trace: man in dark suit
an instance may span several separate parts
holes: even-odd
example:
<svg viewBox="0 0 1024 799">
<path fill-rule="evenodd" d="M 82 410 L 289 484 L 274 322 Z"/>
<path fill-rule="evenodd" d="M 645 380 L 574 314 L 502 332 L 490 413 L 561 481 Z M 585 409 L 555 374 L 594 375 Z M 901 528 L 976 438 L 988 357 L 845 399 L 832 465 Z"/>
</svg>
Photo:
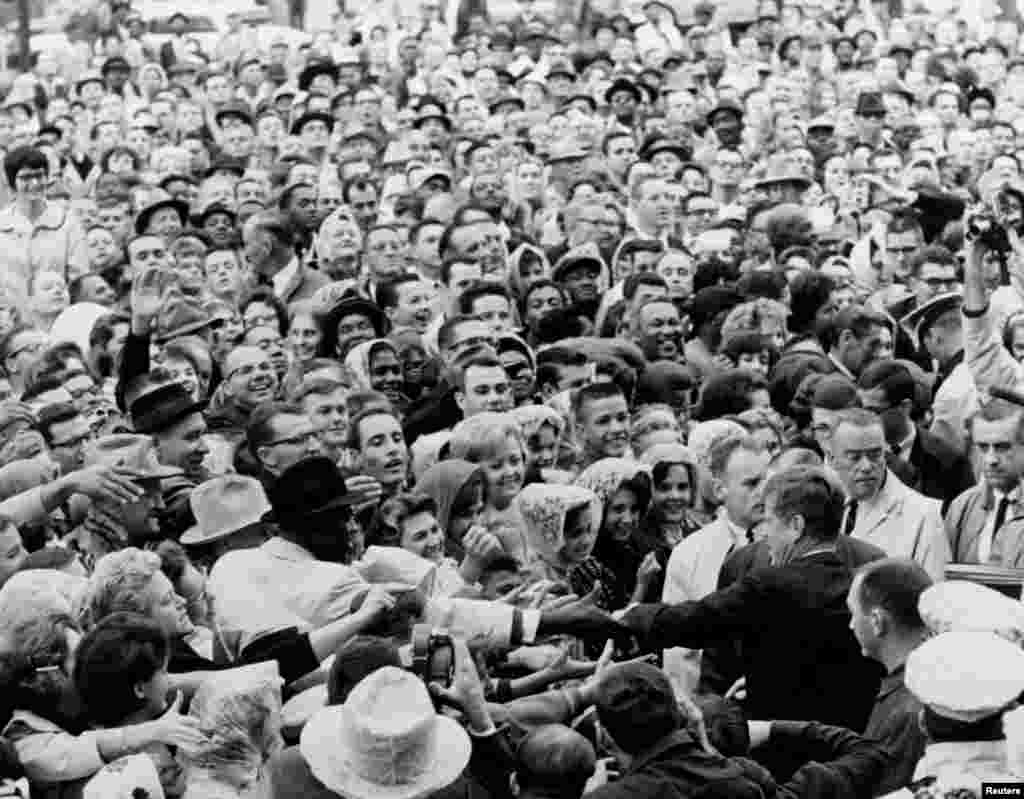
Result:
<svg viewBox="0 0 1024 799">
<path fill-rule="evenodd" d="M 676 646 L 696 648 L 731 640 L 740 641 L 744 674 L 747 680 L 747 710 L 750 718 L 812 720 L 863 731 L 880 684 L 881 669 L 864 657 L 849 629 L 850 615 L 846 602 L 854 571 L 836 552 L 845 497 L 821 469 L 798 467 L 772 475 L 765 487 L 765 520 L 762 527 L 772 552 L 773 566 L 752 571 L 737 582 L 698 601 L 676 605 L 644 604 L 631 609 L 622 620 L 646 651 Z"/>
<path fill-rule="evenodd" d="M 862 406 L 878 414 L 883 424 L 887 441 L 891 448 L 887 458 L 890 467 L 911 488 L 928 497 L 941 500 L 944 510 L 954 498 L 976 483 L 969 459 L 941 439 L 914 422 L 917 384 L 908 367 L 896 361 L 888 360 L 872 363 L 859 378 L 859 392 Z"/>
</svg>

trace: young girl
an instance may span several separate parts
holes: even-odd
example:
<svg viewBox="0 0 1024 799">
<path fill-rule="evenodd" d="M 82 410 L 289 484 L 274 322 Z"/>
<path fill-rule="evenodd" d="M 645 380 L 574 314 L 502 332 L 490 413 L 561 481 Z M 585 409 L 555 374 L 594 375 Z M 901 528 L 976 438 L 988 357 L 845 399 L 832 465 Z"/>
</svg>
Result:
<svg viewBox="0 0 1024 799">
<path fill-rule="evenodd" d="M 644 555 L 636 539 L 642 521 L 650 504 L 651 494 L 651 479 L 648 467 L 633 460 L 620 458 L 606 458 L 596 462 L 579 475 L 574 484 L 592 491 L 598 498 L 602 507 L 601 524 L 593 555 L 615 578 L 613 588 L 614 596 L 611 610 L 621 609 L 630 601 L 643 601 L 648 596 L 651 583 L 660 568 L 653 553 Z"/>
<path fill-rule="evenodd" d="M 544 481 L 544 471 L 556 468 L 563 443 L 565 424 L 563 417 L 555 410 L 545 405 L 525 405 L 514 409 L 509 413 L 520 425 L 526 445 L 526 483 Z"/>
<path fill-rule="evenodd" d="M 516 501 L 525 525 L 527 540 L 533 556 L 530 562 L 530 569 L 536 577 L 566 583 L 576 593 L 589 593 L 598 581 L 602 584 L 598 603 L 607 609 L 615 604 L 615 590 L 605 584 L 614 584 L 614 576 L 592 556 L 601 523 L 601 506 L 597 494 L 578 486 L 536 483 L 524 488 Z"/>
<path fill-rule="evenodd" d="M 511 414 L 483 412 L 463 421 L 454 429 L 449 449 L 450 455 L 481 466 L 487 485 L 487 503 L 482 516 L 482 524 L 499 538 L 507 554 L 524 562 L 527 552 L 523 521 L 513 501 L 523 488 L 526 468 L 526 449 L 520 429 Z"/>
<path fill-rule="evenodd" d="M 701 527 L 694 515 L 696 499 L 699 495 L 696 462 L 687 447 L 677 444 L 660 444 L 652 447 L 644 454 L 643 462 L 651 468 L 652 482 L 652 494 L 650 507 L 637 535 L 637 541 L 643 553 L 653 552 L 662 571 L 650 580 L 647 597 L 661 597 L 664 571 L 673 548 L 686 537 Z"/>
<path fill-rule="evenodd" d="M 350 351 L 345 359 L 345 365 L 352 376 L 358 389 L 381 391 L 389 399 L 397 410 L 403 412 L 408 405 L 408 400 L 402 391 L 404 380 L 402 365 L 395 345 L 387 339 L 376 339 L 356 346 Z"/>
<path fill-rule="evenodd" d="M 453 458 L 439 462 L 425 471 L 416 486 L 416 491 L 430 497 L 436 505 L 438 522 L 445 533 L 445 555 L 460 562 L 464 555 L 463 539 L 469 530 L 480 523 L 486 505 L 487 491 L 485 475 L 480 467 L 465 460 Z"/>
</svg>

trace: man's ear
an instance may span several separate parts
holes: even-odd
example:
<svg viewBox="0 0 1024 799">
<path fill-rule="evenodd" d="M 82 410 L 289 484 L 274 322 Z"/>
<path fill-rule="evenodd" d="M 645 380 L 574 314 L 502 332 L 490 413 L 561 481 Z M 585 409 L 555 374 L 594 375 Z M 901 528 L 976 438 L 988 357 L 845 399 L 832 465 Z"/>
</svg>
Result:
<svg viewBox="0 0 1024 799">
<path fill-rule="evenodd" d="M 720 505 L 724 503 L 727 491 L 724 483 L 725 482 L 718 478 L 712 477 L 712 481 L 711 485 L 712 489 L 712 494 L 716 502 Z"/>
<path fill-rule="evenodd" d="M 461 412 L 465 413 L 465 396 L 464 392 L 460 390 L 456 390 L 454 393 L 454 398 L 457 405 Z"/>
</svg>

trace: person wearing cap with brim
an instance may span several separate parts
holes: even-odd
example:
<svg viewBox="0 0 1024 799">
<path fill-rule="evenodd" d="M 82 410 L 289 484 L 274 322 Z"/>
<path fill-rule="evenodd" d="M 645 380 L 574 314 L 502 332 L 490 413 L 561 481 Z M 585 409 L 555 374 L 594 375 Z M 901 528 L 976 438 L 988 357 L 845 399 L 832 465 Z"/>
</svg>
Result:
<svg viewBox="0 0 1024 799">
<path fill-rule="evenodd" d="M 310 92 L 316 82 L 318 88 L 329 90 L 320 92 L 331 96 L 337 86 L 339 72 L 338 65 L 332 61 L 326 60 L 318 60 L 311 63 L 300 72 L 298 80 L 299 91 Z M 327 77 L 330 81 L 329 87 L 326 81 L 316 81 L 321 77 Z"/>
<path fill-rule="evenodd" d="M 587 150 L 581 146 L 578 141 L 574 138 L 553 142 L 548 153 L 547 162 L 551 169 L 551 180 L 563 180 L 568 184 L 583 177 L 586 172 L 586 164 L 589 154 Z"/>
<path fill-rule="evenodd" d="M 164 509 L 160 481 L 181 475 L 183 470 L 160 464 L 152 437 L 138 434 L 121 434 L 99 437 L 85 447 L 85 467 L 114 467 L 142 490 L 136 500 L 130 503 L 118 504 L 106 501 L 94 501 L 83 524 L 68 536 L 70 545 L 87 556 L 96 557 L 121 548 L 129 542 L 157 541 L 164 537 L 160 521 L 160 514 Z"/>
<path fill-rule="evenodd" d="M 707 125 L 713 130 L 721 145 L 735 147 L 740 144 L 743 127 L 744 111 L 742 107 L 734 101 L 726 99 L 721 101 L 708 112 L 706 116 Z"/>
<path fill-rule="evenodd" d="M 216 124 L 222 128 L 231 127 L 237 124 L 247 125 L 253 128 L 254 122 L 252 110 L 246 102 L 231 102 L 220 108 L 215 113 L 214 117 Z"/>
<path fill-rule="evenodd" d="M 929 742 L 914 774 L 914 780 L 937 776 L 940 782 L 949 775 L 962 779 L 966 776 L 993 782 L 1012 779 L 1008 762 L 1004 714 L 1016 706 L 1024 689 L 1024 649 L 991 632 L 950 631 L 927 640 L 907 658 L 905 684 L 924 706 L 921 723 Z"/>
<path fill-rule="evenodd" d="M 335 119 L 329 114 L 325 112 L 315 111 L 306 111 L 292 123 L 290 131 L 291 135 L 302 135 L 304 129 L 308 123 L 316 121 L 323 123 L 327 129 L 328 135 L 334 131 Z"/>
<path fill-rule="evenodd" d="M 233 209 L 219 202 L 215 202 L 208 205 L 197 215 L 193 218 L 196 226 L 208 236 L 213 244 L 219 247 L 231 247 L 238 236 L 238 228 L 239 216 Z"/>
<path fill-rule="evenodd" d="M 195 549 L 204 549 L 216 558 L 228 551 L 262 544 L 272 534 L 264 519 L 272 509 L 262 484 L 256 478 L 233 474 L 211 478 L 202 483 L 190 494 L 189 501 L 195 523 L 181 535 L 180 544 Z"/>
<path fill-rule="evenodd" d="M 106 82 L 103 76 L 97 72 L 88 72 L 76 81 L 74 85 L 75 89 L 75 95 L 84 102 L 87 107 L 95 108 L 98 104 L 99 100 L 106 91 Z M 100 92 L 86 92 L 85 88 L 91 85 L 99 87 Z"/>
<path fill-rule="evenodd" d="M 172 211 L 178 222 L 178 230 L 184 229 L 188 225 L 189 217 L 189 208 L 186 202 L 172 198 L 166 198 L 151 204 L 140 211 L 135 221 L 135 230 L 137 235 L 143 235 L 152 234 L 165 235 L 169 229 L 166 225 L 173 224 L 169 220 L 169 215 L 163 214 L 162 211 Z"/>
<path fill-rule="evenodd" d="M 119 95 L 123 94 L 128 88 L 128 83 L 131 72 L 131 66 L 123 56 L 111 56 L 105 60 L 101 69 L 101 74 L 105 81 L 108 90 Z"/>
<path fill-rule="evenodd" d="M 322 332 L 321 351 L 322 357 L 335 357 L 343 360 L 351 349 L 358 344 L 385 337 L 390 329 L 390 323 L 384 311 L 375 303 L 368 299 L 358 296 L 344 297 L 325 313 L 321 325 Z M 339 337 L 338 329 L 345 320 L 353 317 L 361 317 L 369 322 L 372 330 L 349 334 L 343 338 Z"/>
<path fill-rule="evenodd" d="M 523 100 L 520 96 L 510 93 L 506 93 L 498 96 L 489 106 L 489 110 L 492 115 L 507 114 L 516 110 L 521 111 L 525 110 L 525 104 Z"/>
<path fill-rule="evenodd" d="M 638 109 L 644 102 L 644 93 L 634 81 L 625 77 L 619 77 L 614 80 L 604 93 L 604 99 L 619 122 L 625 124 L 631 124 Z"/>
<path fill-rule="evenodd" d="M 772 202 L 796 203 L 800 202 L 804 193 L 812 184 L 812 180 L 807 176 L 793 163 L 788 159 L 772 159 L 764 176 L 755 181 L 755 188 L 766 193 Z"/>
</svg>

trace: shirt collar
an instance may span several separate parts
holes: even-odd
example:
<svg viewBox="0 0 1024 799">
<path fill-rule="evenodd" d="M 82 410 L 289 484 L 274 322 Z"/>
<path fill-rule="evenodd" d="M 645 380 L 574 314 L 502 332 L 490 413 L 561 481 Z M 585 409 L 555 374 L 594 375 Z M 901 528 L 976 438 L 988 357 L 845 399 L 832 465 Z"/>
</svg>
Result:
<svg viewBox="0 0 1024 799">
<path fill-rule="evenodd" d="M 274 536 L 259 547 L 267 554 L 272 557 L 292 561 L 313 561 L 317 560 L 313 554 L 303 547 L 296 543 L 279 536 Z"/>
<path fill-rule="evenodd" d="M 298 257 L 294 257 L 285 267 L 272 278 L 273 289 L 275 294 L 280 298 L 284 295 L 289 285 L 298 273 L 299 265 L 299 261 Z"/>
</svg>

